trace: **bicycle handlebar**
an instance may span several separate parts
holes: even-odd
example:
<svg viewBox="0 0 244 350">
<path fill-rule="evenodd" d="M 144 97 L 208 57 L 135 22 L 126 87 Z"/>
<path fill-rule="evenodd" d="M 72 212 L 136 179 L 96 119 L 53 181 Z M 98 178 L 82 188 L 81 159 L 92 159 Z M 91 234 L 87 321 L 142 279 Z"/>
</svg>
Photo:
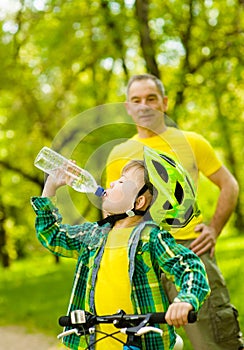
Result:
<svg viewBox="0 0 244 350">
<path fill-rule="evenodd" d="M 143 325 L 147 324 L 151 325 L 157 323 L 166 323 L 165 316 L 167 312 L 159 312 L 134 315 L 136 314 L 126 314 L 121 310 L 117 313 L 113 315 L 105 315 L 103 316 L 93 315 L 83 310 L 76 310 L 72 311 L 70 316 L 61 316 L 59 319 L 59 325 L 64 327 L 69 326 L 75 326 L 81 325 L 85 328 L 89 328 L 97 324 L 106 323 L 113 323 L 116 327 L 120 328 L 127 327 L 136 326 L 142 322 L 145 321 Z M 197 319 L 197 313 L 194 311 L 190 311 L 188 315 L 188 323 L 194 323 Z"/>
<path fill-rule="evenodd" d="M 60 339 L 68 335 L 75 334 L 78 336 L 80 336 L 88 334 L 92 334 L 96 332 L 95 325 L 103 323 L 113 323 L 116 328 L 120 328 L 120 332 L 128 335 L 131 343 L 129 345 L 134 344 L 134 337 L 138 337 L 149 332 L 154 332 L 158 333 L 162 335 L 162 330 L 154 326 L 157 323 L 166 323 L 165 316 L 167 312 L 159 312 L 134 315 L 136 314 L 126 314 L 123 310 L 119 310 L 116 314 L 113 315 L 97 316 L 83 310 L 75 310 L 70 313 L 70 316 L 61 316 L 59 319 L 59 325 L 65 327 L 71 327 L 71 328 L 59 334 L 56 338 Z M 197 319 L 197 313 L 194 311 L 190 311 L 188 314 L 188 322 L 191 323 L 195 322 Z M 139 349 L 141 347 L 133 347 Z"/>
</svg>

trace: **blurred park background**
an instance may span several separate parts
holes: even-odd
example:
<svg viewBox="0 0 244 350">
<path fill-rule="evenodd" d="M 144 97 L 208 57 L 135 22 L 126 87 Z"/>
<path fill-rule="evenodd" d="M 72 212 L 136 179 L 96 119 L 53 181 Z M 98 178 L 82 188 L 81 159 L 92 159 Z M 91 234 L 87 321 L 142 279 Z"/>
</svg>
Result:
<svg viewBox="0 0 244 350">
<path fill-rule="evenodd" d="M 55 259 L 39 245 L 35 237 L 34 222 L 35 218 L 29 203 L 31 196 L 40 195 L 43 183 L 43 174 L 33 164 L 36 155 L 43 146 L 55 147 L 58 151 L 77 160 L 78 164 L 89 169 L 99 182 L 104 181 L 97 169 L 103 168 L 106 157 L 113 140 L 120 140 L 135 134 L 134 126 L 127 120 L 123 122 L 123 105 L 126 83 L 132 74 L 150 72 L 161 78 L 164 83 L 169 100 L 168 116 L 181 128 L 198 132 L 209 140 L 225 164 L 236 177 L 240 186 L 240 195 L 236 210 L 218 242 L 217 255 L 220 266 L 230 288 L 232 301 L 239 310 L 241 323 L 244 329 L 244 308 L 241 298 L 244 294 L 243 267 L 244 240 L 243 236 L 244 218 L 244 178 L 243 174 L 244 94 L 244 0 L 120 0 L 114 1 L 94 0 L 0 0 L 0 78 L 1 84 L 0 107 L 0 318 L 0 324 L 20 324 L 54 335 L 58 332 L 57 318 L 65 313 L 71 287 L 74 263 Z M 61 195 L 61 203 L 67 195 L 74 203 L 78 215 L 73 217 L 70 208 L 66 209 L 65 217 L 77 222 L 80 216 L 84 220 L 97 220 L 100 211 L 92 205 L 86 195 L 76 194 L 72 190 Z M 218 190 L 207 181 L 202 179 L 199 185 L 199 199 L 206 222 L 213 212 Z M 98 149 L 102 149 L 102 155 L 92 158 Z"/>
</svg>

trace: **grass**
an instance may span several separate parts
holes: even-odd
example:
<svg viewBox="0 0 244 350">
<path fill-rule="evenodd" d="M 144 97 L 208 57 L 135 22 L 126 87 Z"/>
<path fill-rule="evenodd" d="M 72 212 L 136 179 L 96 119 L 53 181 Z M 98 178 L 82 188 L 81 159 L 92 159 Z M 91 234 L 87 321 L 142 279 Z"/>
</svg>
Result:
<svg viewBox="0 0 244 350">
<path fill-rule="evenodd" d="M 55 264 L 53 256 L 46 251 L 28 260 L 14 262 L 9 269 L 0 268 L 0 325 L 19 325 L 24 326 L 30 331 L 36 331 L 44 333 L 48 335 L 56 336 L 61 330 L 57 322 L 58 318 L 66 313 L 68 303 L 71 289 L 75 265 L 75 261 L 68 259 L 61 259 L 61 264 Z M 218 241 L 217 250 L 217 258 L 222 272 L 226 280 L 231 296 L 231 301 L 238 309 L 240 318 L 241 328 L 244 329 L 244 305 L 241 298 L 244 293 L 244 284 L 241 279 L 244 274 L 244 237 L 223 235 Z M 192 348 L 182 332 L 180 332 L 184 339 L 186 350 L 192 350 Z"/>
<path fill-rule="evenodd" d="M 231 299 L 231 303 L 235 305 L 239 312 L 239 318 L 241 325 L 242 330 L 244 330 L 244 305 L 242 299 L 244 292 L 244 285 L 243 281 L 244 269 L 244 236 L 236 236 L 232 237 L 224 236 L 219 239 L 217 246 L 217 253 L 216 253 L 218 264 L 225 278 L 229 291 Z"/>
<path fill-rule="evenodd" d="M 19 325 L 24 326 L 30 331 L 40 331 L 49 335 L 55 335 L 62 330 L 57 322 L 59 316 L 66 314 L 72 282 L 74 270 L 74 262 L 69 259 L 62 260 L 60 264 L 55 264 L 53 255 L 46 253 L 41 256 L 26 260 L 13 263 L 10 269 L 0 269 L 0 325 Z"/>
</svg>

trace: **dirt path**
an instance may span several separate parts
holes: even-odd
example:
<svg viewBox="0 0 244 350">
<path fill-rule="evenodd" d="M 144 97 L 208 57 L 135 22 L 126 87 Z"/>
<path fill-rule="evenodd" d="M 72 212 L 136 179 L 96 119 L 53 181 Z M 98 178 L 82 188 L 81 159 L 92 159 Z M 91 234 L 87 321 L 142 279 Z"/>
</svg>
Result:
<svg viewBox="0 0 244 350">
<path fill-rule="evenodd" d="M 3 350 L 64 350 L 65 348 L 61 345 L 59 340 L 42 334 L 31 333 L 27 333 L 25 329 L 21 327 L 9 326 L 4 327 L 0 327 L 0 349 Z"/>
</svg>

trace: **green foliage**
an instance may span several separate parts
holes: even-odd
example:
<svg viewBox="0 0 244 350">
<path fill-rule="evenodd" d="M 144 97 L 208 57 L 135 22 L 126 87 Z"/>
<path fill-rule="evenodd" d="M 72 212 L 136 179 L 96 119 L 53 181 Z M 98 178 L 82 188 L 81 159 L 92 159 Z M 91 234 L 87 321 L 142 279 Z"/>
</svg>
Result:
<svg viewBox="0 0 244 350">
<path fill-rule="evenodd" d="M 144 2 L 144 11 L 139 12 L 137 6 L 142 6 L 140 1 L 81 1 L 77 0 L 61 1 L 48 0 L 41 2 L 15 2 L 15 6 L 2 5 L 0 34 L 1 86 L 0 113 L 0 232 L 6 236 L 6 244 L 4 248 L 12 259 L 31 254 L 35 246 L 34 233 L 34 216 L 29 205 L 30 196 L 40 194 L 44 176 L 33 165 L 34 157 L 44 145 L 49 146 L 53 144 L 76 159 L 79 164 L 88 166 L 99 181 L 103 181 L 104 160 L 111 143 L 128 137 L 134 132 L 134 127 L 129 124 L 120 127 L 121 115 L 116 113 L 110 115 L 110 124 L 114 123 L 114 127 L 101 125 L 106 113 L 90 118 L 84 115 L 84 120 L 80 119 L 79 131 L 90 126 L 92 130 L 86 132 L 70 152 L 66 147 L 79 134 L 73 134 L 57 137 L 77 115 L 81 115 L 97 106 L 124 102 L 125 86 L 129 76 L 136 73 L 151 71 L 149 56 L 155 52 L 155 60 L 169 96 L 169 116 L 177 122 L 180 127 L 202 133 L 216 148 L 224 162 L 238 179 L 241 189 L 234 225 L 242 227 L 244 198 L 242 189 L 244 182 L 240 161 L 243 151 L 244 86 L 243 81 L 243 3 L 236 0 L 202 1 L 187 2 L 179 0 L 167 1 L 152 0 Z M 92 220 L 96 219 L 98 211 L 92 208 L 86 197 L 71 193 L 77 212 L 73 220 L 78 220 L 80 215 Z M 210 191 L 204 191 L 203 210 L 207 219 L 212 215 Z M 153 50 L 145 50 L 143 35 L 151 40 Z M 98 157 L 93 156 L 103 145 L 107 145 Z M 73 219 L 68 209 L 67 215 Z"/>
<path fill-rule="evenodd" d="M 72 282 L 74 270 L 74 261 L 62 260 L 60 264 L 55 264 L 53 255 L 47 253 L 40 252 L 30 259 L 15 262 L 8 271 L 1 268 L 0 299 L 0 306 L 1 325 L 21 325 L 32 331 L 36 330 L 40 330 L 45 333 L 55 335 L 62 330 L 58 325 L 57 321 L 60 316 L 66 314 Z"/>
</svg>

